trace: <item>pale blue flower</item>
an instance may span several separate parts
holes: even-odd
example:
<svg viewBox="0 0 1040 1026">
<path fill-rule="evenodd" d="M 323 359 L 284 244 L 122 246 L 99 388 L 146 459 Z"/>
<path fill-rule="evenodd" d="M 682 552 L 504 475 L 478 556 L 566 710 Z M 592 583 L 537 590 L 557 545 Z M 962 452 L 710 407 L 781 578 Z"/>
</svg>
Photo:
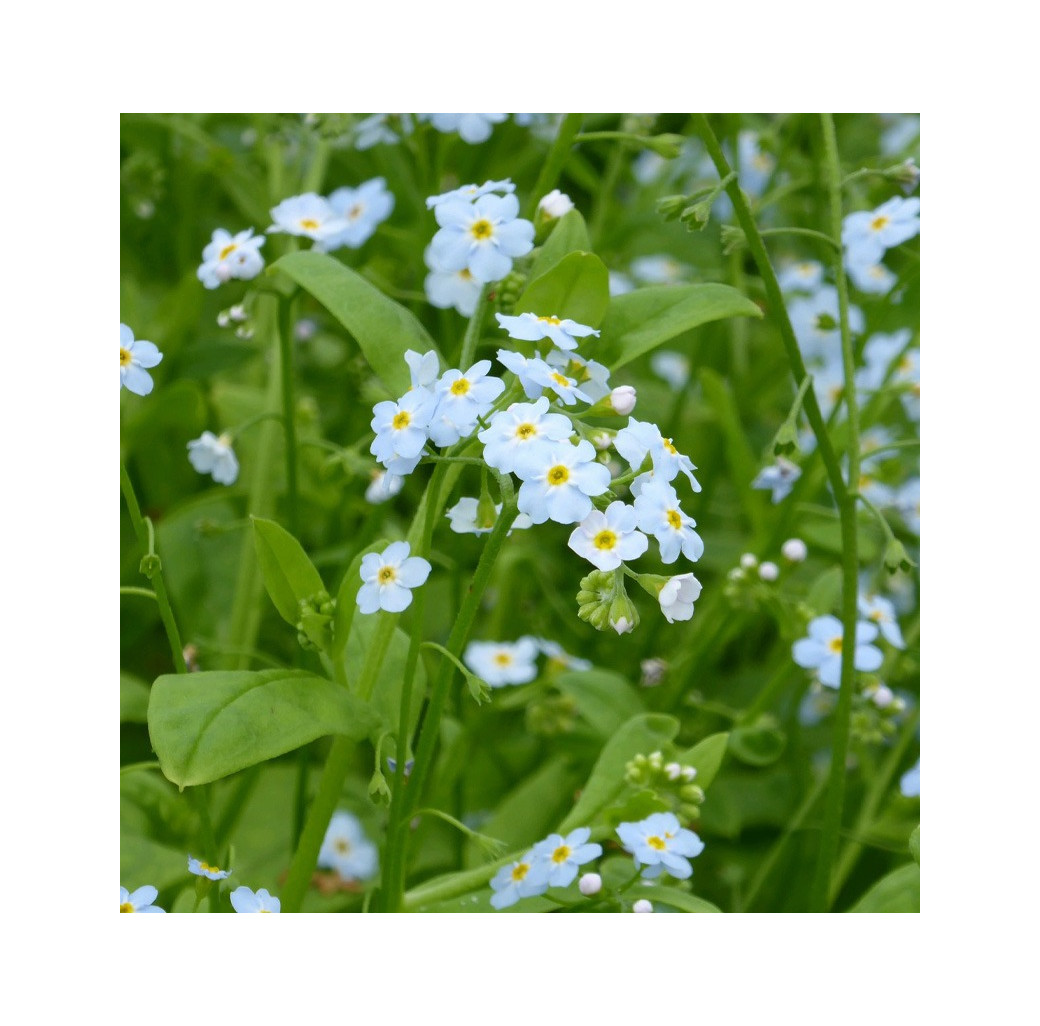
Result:
<svg viewBox="0 0 1040 1026">
<path fill-rule="evenodd" d="M 879 140 L 881 153 L 888 155 L 897 154 L 905 150 L 920 137 L 920 114 L 884 113 L 880 115 L 884 127 Z"/>
<path fill-rule="evenodd" d="M 479 535 L 489 533 L 493 528 L 494 522 L 478 524 L 479 510 L 479 499 L 475 497 L 462 497 L 444 515 L 449 518 L 449 527 L 454 533 Z M 514 519 L 508 534 L 511 534 L 514 529 L 529 529 L 532 525 L 530 518 L 521 512 Z M 502 503 L 494 504 L 495 520 L 502 511 Z"/>
<path fill-rule="evenodd" d="M 737 142 L 739 171 L 738 180 L 743 191 L 753 198 L 762 196 L 776 166 L 776 158 L 761 149 L 757 133 L 749 130 L 739 132 Z"/>
<path fill-rule="evenodd" d="M 544 462 L 553 443 L 564 442 L 575 433 L 570 419 L 561 414 L 548 413 L 549 399 L 542 397 L 533 403 L 515 403 L 505 410 L 496 412 L 492 417 L 487 428 L 479 432 L 477 437 L 484 445 L 483 459 L 489 466 L 504 473 L 520 473 L 521 467 L 531 468 L 529 473 Z"/>
<path fill-rule="evenodd" d="M 568 654 L 558 642 L 548 639 L 537 637 L 530 638 L 550 663 L 555 663 L 566 669 L 582 671 L 592 669 L 593 665 L 590 661 Z"/>
<path fill-rule="evenodd" d="M 794 297 L 787 306 L 792 327 L 800 347 L 807 360 L 812 361 L 826 360 L 840 354 L 841 337 L 840 332 L 838 295 L 835 286 L 824 285 L 810 297 Z M 856 335 L 864 330 L 864 318 L 861 310 L 854 306 L 849 306 L 849 330 Z"/>
<path fill-rule="evenodd" d="M 920 231 L 920 200 L 915 197 L 906 198 L 897 196 L 890 199 L 872 211 L 858 211 L 845 216 L 842 226 L 842 243 L 846 252 L 846 263 L 873 264 L 879 263 L 888 249 L 898 245 L 918 235 Z"/>
<path fill-rule="evenodd" d="M 470 317 L 474 313 L 481 292 L 482 284 L 472 274 L 467 267 L 456 270 L 448 269 L 431 253 L 432 247 L 428 245 L 424 254 L 425 263 L 430 270 L 424 281 L 424 290 L 428 300 L 432 305 L 440 309 L 452 308 L 465 317 Z"/>
<path fill-rule="evenodd" d="M 280 913 L 280 899 L 271 895 L 267 890 L 262 888 L 254 893 L 249 887 L 241 886 L 230 892 L 230 901 L 236 913 Z"/>
<path fill-rule="evenodd" d="M 568 546 L 572 551 L 586 559 L 600 570 L 607 571 L 617 569 L 623 563 L 637 558 L 645 553 L 649 545 L 649 538 L 637 529 L 638 514 L 635 508 L 617 500 L 609 504 L 604 512 L 593 508 L 570 535 Z"/>
<path fill-rule="evenodd" d="M 633 855 L 637 869 L 644 865 L 642 876 L 647 879 L 655 878 L 665 871 L 677 879 L 688 879 L 693 871 L 689 858 L 698 856 L 704 849 L 704 844 L 693 831 L 682 828 L 677 817 L 668 811 L 653 814 L 640 822 L 623 822 L 615 829 L 626 851 Z"/>
<path fill-rule="evenodd" d="M 378 872 L 378 849 L 367 837 L 359 820 L 347 811 L 339 810 L 332 816 L 320 849 L 317 861 L 317 866 L 335 870 L 345 880 L 367 880 Z"/>
<path fill-rule="evenodd" d="M 813 619 L 808 626 L 808 636 L 795 642 L 792 651 L 794 662 L 803 668 L 816 670 L 818 678 L 823 685 L 833 688 L 839 688 L 843 642 L 843 629 L 841 621 L 832 615 L 825 615 Z M 858 671 L 871 672 L 879 669 L 883 661 L 882 651 L 869 643 L 877 637 L 878 628 L 874 623 L 860 622 L 856 623 L 853 667 Z"/>
<path fill-rule="evenodd" d="M 427 120 L 439 131 L 443 133 L 457 132 L 464 141 L 470 144 L 482 143 L 490 137 L 493 125 L 506 121 L 507 113 L 434 113 L 430 114 L 418 114 L 420 120 Z"/>
<path fill-rule="evenodd" d="M 360 568 L 360 576 L 363 583 L 356 596 L 357 607 L 364 614 L 371 614 L 381 610 L 397 613 L 407 608 L 412 603 L 412 589 L 424 585 L 432 569 L 431 564 L 424 558 L 410 555 L 410 545 L 405 541 L 392 542 L 382 553 L 368 553 L 363 557 Z"/>
<path fill-rule="evenodd" d="M 630 272 L 637 279 L 648 284 L 673 284 L 679 282 L 690 270 L 687 266 L 666 255 L 653 255 L 636 258 L 630 263 Z"/>
<path fill-rule="evenodd" d="M 901 776 L 900 781 L 900 792 L 904 797 L 911 798 L 920 796 L 920 758 L 915 765 Z"/>
<path fill-rule="evenodd" d="M 611 476 L 608 468 L 596 460 L 596 450 L 588 440 L 581 440 L 576 446 L 566 442 L 555 442 L 537 454 L 540 458 L 536 464 L 533 455 L 530 463 L 521 468 L 520 475 L 523 481 L 517 499 L 519 510 L 529 515 L 536 525 L 550 519 L 559 524 L 575 524 L 584 519 L 593 508 L 591 497 L 600 495 L 609 488 Z"/>
<path fill-rule="evenodd" d="M 528 851 L 522 859 L 507 866 L 503 866 L 491 880 L 490 885 L 494 893 L 490 900 L 492 907 L 500 909 L 516 904 L 521 898 L 543 894 L 548 889 L 550 870 L 548 865 L 543 861 L 535 858 L 533 851 Z"/>
<path fill-rule="evenodd" d="M 375 113 L 357 123 L 354 129 L 354 145 L 359 150 L 364 150 L 379 144 L 394 144 L 414 130 L 411 114 Z"/>
<path fill-rule="evenodd" d="M 164 909 L 152 904 L 157 896 L 158 890 L 154 886 L 146 885 L 131 893 L 126 888 L 120 887 L 120 912 L 131 913 L 135 912 L 150 913 L 165 913 Z"/>
<path fill-rule="evenodd" d="M 435 388 L 436 406 L 427 429 L 431 441 L 441 447 L 451 445 L 472 432 L 477 425 L 477 420 L 489 411 L 495 399 L 505 391 L 505 384 L 500 378 L 487 376 L 487 372 L 491 367 L 491 360 L 481 360 L 464 372 L 457 369 L 448 369 L 439 379 Z"/>
<path fill-rule="evenodd" d="M 694 492 L 702 491 L 692 472 L 696 468 L 688 457 L 679 452 L 670 438 L 664 437 L 657 425 L 650 422 L 641 422 L 630 416 L 628 426 L 618 431 L 614 439 L 614 448 L 629 464 L 632 470 L 638 470 L 648 455 L 651 460 L 654 477 L 671 482 L 680 472 L 686 475 Z"/>
<path fill-rule="evenodd" d="M 814 292 L 823 284 L 823 265 L 816 261 L 801 261 L 783 265 L 777 275 L 779 285 L 782 291 L 787 292 L 795 291 Z"/>
<path fill-rule="evenodd" d="M 659 545 L 661 561 L 667 564 L 675 562 L 681 552 L 691 561 L 699 560 L 704 550 L 703 540 L 693 529 L 697 523 L 682 511 L 675 491 L 666 480 L 651 477 L 640 481 L 633 481 L 633 493 L 639 483 L 633 504 L 638 516 L 637 524 L 641 530 L 655 537 Z"/>
<path fill-rule="evenodd" d="M 372 429 L 376 434 L 369 451 L 392 473 L 400 473 L 392 464 L 395 458 L 406 460 L 418 459 L 427 441 L 427 429 L 436 405 L 435 397 L 424 388 L 413 388 L 396 403 L 388 400 L 376 404 L 373 409 Z"/>
<path fill-rule="evenodd" d="M 573 378 L 590 402 L 595 402 L 611 394 L 612 389 L 608 382 L 610 371 L 606 366 L 591 359 L 587 359 L 576 352 L 552 349 L 545 358 L 545 362 L 568 377 Z"/>
<path fill-rule="evenodd" d="M 538 341 L 548 337 L 560 350 L 575 350 L 579 344 L 578 339 L 590 336 L 599 337 L 600 331 L 566 318 L 562 319 L 554 315 L 537 315 L 531 312 L 525 312 L 515 316 L 507 316 L 499 313 L 495 315 L 501 328 L 507 331 L 511 338 L 526 341 Z"/>
<path fill-rule="evenodd" d="M 777 457 L 775 463 L 769 467 L 763 468 L 751 483 L 751 488 L 768 490 L 772 492 L 771 499 L 774 504 L 778 503 L 789 495 L 795 483 L 801 475 L 802 471 L 797 465 L 783 457 Z"/>
<path fill-rule="evenodd" d="M 892 497 L 892 502 L 908 528 L 915 534 L 920 534 L 920 478 L 913 478 L 906 482 L 896 490 Z"/>
<path fill-rule="evenodd" d="M 267 231 L 272 232 L 280 232 L 309 238 L 317 242 L 321 242 L 345 230 L 347 226 L 345 219 L 337 215 L 329 200 L 314 193 L 307 193 L 285 199 L 270 211 L 274 223 Z"/>
<path fill-rule="evenodd" d="M 470 670 L 493 688 L 526 683 L 534 679 L 537 674 L 536 661 L 539 649 L 531 637 L 523 637 L 514 642 L 496 642 L 470 641 L 463 654 L 463 661 Z"/>
<path fill-rule="evenodd" d="M 865 293 L 883 295 L 888 293 L 897 282 L 897 276 L 883 264 L 877 262 L 869 263 L 861 263 L 853 261 L 846 261 L 846 270 L 849 278 L 858 290 Z"/>
<path fill-rule="evenodd" d="M 433 388 L 439 373 L 439 358 L 436 350 L 430 350 L 423 354 L 409 349 L 404 354 L 405 361 L 409 368 L 412 389 L 425 389 L 428 395 L 433 395 Z"/>
<path fill-rule="evenodd" d="M 439 204 L 433 209 L 440 228 L 430 244 L 430 259 L 446 270 L 460 270 L 467 268 L 479 282 L 486 283 L 499 280 L 509 273 L 514 258 L 525 255 L 533 249 L 534 227 L 532 223 L 518 217 L 519 205 L 515 195 L 500 196 L 487 194 L 470 203 L 454 199 Z"/>
<path fill-rule="evenodd" d="M 892 333 L 875 333 L 868 338 L 864 346 L 862 357 L 863 366 L 856 371 L 856 382 L 859 389 L 868 392 L 875 392 L 883 386 L 888 379 L 893 365 L 903 353 L 912 338 L 911 329 L 902 329 Z"/>
<path fill-rule="evenodd" d="M 334 212 L 344 223 L 344 227 L 339 231 L 321 238 L 314 247 L 319 251 L 330 252 L 342 247 L 359 248 L 370 238 L 380 223 L 388 218 L 394 207 L 395 200 L 393 194 L 387 190 L 385 178 L 378 177 L 367 181 L 356 187 L 342 187 L 331 193 L 327 199 Z"/>
<path fill-rule="evenodd" d="M 164 356 L 152 342 L 143 340 L 135 340 L 132 331 L 127 325 L 120 323 L 120 366 L 121 386 L 133 393 L 142 396 L 148 395 L 154 387 L 153 381 L 147 370 L 159 364 Z"/>
<path fill-rule="evenodd" d="M 233 236 L 226 230 L 219 228 L 213 231 L 211 242 L 203 249 L 202 263 L 197 270 L 197 277 L 207 289 L 214 289 L 230 279 L 251 280 L 262 271 L 265 262 L 258 249 L 266 242 L 264 235 L 254 237 L 252 227 Z"/>
<path fill-rule="evenodd" d="M 634 283 L 626 274 L 616 271 L 608 271 L 608 290 L 611 297 L 617 296 L 631 292 L 635 287 Z"/>
<path fill-rule="evenodd" d="M 691 620 L 694 612 L 694 604 L 701 594 L 702 586 L 691 572 L 671 577 L 662 587 L 658 594 L 658 599 L 662 613 L 668 622 L 685 621 Z"/>
<path fill-rule="evenodd" d="M 870 595 L 862 593 L 858 596 L 858 612 L 867 620 L 877 625 L 883 637 L 896 648 L 903 649 L 905 645 L 893 604 L 882 596 L 875 594 Z"/>
<path fill-rule="evenodd" d="M 652 371 L 675 391 L 680 392 L 686 387 L 690 376 L 690 361 L 684 354 L 669 350 L 656 350 L 650 358 L 650 366 Z"/>
<path fill-rule="evenodd" d="M 506 194 L 515 192 L 516 186 L 509 178 L 504 180 L 487 180 L 482 185 L 468 184 L 435 196 L 427 197 L 425 201 L 427 209 L 432 209 L 441 203 L 453 200 L 472 202 L 478 198 L 489 193 L 501 193 Z"/>
<path fill-rule="evenodd" d="M 518 353 L 500 349 L 496 355 L 500 363 L 517 375 L 528 398 L 534 399 L 540 397 L 545 388 L 549 388 L 567 405 L 574 405 L 578 400 L 591 404 L 594 400 L 578 386 L 577 381 L 561 373 L 550 364 L 538 357 L 527 358 Z"/>
<path fill-rule="evenodd" d="M 195 875 L 203 876 L 211 880 L 221 880 L 226 878 L 231 875 L 232 870 L 224 870 L 188 855 L 188 865 L 189 871 Z"/>
<path fill-rule="evenodd" d="M 532 850 L 533 858 L 549 867 L 548 885 L 554 887 L 568 887 L 576 877 L 579 867 L 601 856 L 603 847 L 597 843 L 587 843 L 591 832 L 589 827 L 574 829 L 565 837 L 555 833 L 536 843 Z"/>
<path fill-rule="evenodd" d="M 211 474 L 215 482 L 226 485 L 232 485 L 237 480 L 239 465 L 235 454 L 231 446 L 231 439 L 226 435 L 217 436 L 209 431 L 204 431 L 200 437 L 187 442 L 189 460 L 196 471 L 202 474 Z"/>
</svg>

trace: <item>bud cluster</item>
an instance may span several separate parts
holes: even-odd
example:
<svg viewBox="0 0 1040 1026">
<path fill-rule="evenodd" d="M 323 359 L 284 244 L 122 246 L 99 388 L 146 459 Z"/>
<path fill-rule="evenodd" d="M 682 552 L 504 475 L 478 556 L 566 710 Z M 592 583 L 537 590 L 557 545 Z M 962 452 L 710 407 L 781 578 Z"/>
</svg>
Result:
<svg viewBox="0 0 1040 1026">
<path fill-rule="evenodd" d="M 705 797 L 703 789 L 694 783 L 697 772 L 696 767 L 681 764 L 675 760 L 666 762 L 660 750 L 646 755 L 638 754 L 626 764 L 625 778 L 628 783 L 643 789 L 650 789 L 668 798 L 675 804 L 678 815 L 685 820 L 699 819 L 701 805 Z"/>
</svg>

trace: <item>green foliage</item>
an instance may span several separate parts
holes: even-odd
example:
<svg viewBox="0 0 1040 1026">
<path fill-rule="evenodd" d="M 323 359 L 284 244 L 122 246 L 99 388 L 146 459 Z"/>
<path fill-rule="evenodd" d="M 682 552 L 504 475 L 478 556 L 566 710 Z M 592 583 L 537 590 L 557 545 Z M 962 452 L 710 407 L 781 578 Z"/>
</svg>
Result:
<svg viewBox="0 0 1040 1026">
<path fill-rule="evenodd" d="M 378 288 L 331 256 L 313 251 L 299 251 L 285 256 L 269 267 L 269 272 L 280 271 L 317 299 L 354 338 L 372 369 L 395 398 L 406 391 L 410 383 L 408 368 L 403 359 L 405 351 L 410 349 L 423 353 L 438 348 L 419 321 L 408 310 L 389 298 Z"/>
<path fill-rule="evenodd" d="M 594 328 L 599 326 L 606 312 L 609 299 L 608 272 L 602 261 L 594 254 L 582 252 L 570 252 L 551 268 L 529 283 L 516 302 L 514 310 L 518 313 L 530 312 L 540 316 L 554 316 L 564 319 L 571 319 Z"/>
<path fill-rule="evenodd" d="M 856 913 L 920 913 L 920 867 L 916 862 L 892 871 L 871 887 L 849 911 Z"/>
<path fill-rule="evenodd" d="M 566 671 L 553 678 L 553 685 L 563 694 L 573 699 L 582 718 L 602 737 L 609 737 L 625 722 L 644 711 L 643 705 L 638 694 L 621 675 L 609 671 L 592 669 L 585 671 Z"/>
<path fill-rule="evenodd" d="M 149 734 L 166 778 L 181 787 L 202 784 L 219 779 L 237 771 L 289 752 L 319 737 L 337 733 L 360 740 L 378 725 L 378 716 L 345 689 L 306 671 L 265 670 L 261 671 L 217 671 L 161 676 L 153 684 L 148 713 Z"/>
<path fill-rule="evenodd" d="M 584 218 L 577 209 L 572 209 L 557 221 L 545 242 L 536 252 L 528 274 L 533 281 L 558 264 L 568 254 L 578 251 L 591 251 L 591 245 L 588 232 Z"/>
<path fill-rule="evenodd" d="M 257 556 L 266 589 L 280 616 L 294 627 L 300 618 L 300 603 L 313 597 L 323 589 L 321 577 L 298 541 L 282 527 L 272 521 L 252 517 Z"/>
</svg>

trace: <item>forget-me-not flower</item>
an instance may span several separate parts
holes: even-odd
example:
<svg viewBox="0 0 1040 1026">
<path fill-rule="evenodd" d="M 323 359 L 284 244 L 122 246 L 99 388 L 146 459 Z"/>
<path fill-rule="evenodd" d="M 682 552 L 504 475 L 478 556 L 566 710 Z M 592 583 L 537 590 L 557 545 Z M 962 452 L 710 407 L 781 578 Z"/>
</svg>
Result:
<svg viewBox="0 0 1040 1026">
<path fill-rule="evenodd" d="M 135 912 L 152 913 L 165 913 L 164 909 L 152 904 L 159 893 L 155 886 L 147 885 L 130 892 L 126 888 L 120 887 L 120 912 L 131 913 Z"/>
<path fill-rule="evenodd" d="M 241 886 L 231 891 L 229 898 L 236 913 L 280 913 L 280 899 L 270 894 L 266 889 L 262 888 L 254 892 L 246 886 Z"/>
<path fill-rule="evenodd" d="M 317 865 L 323 868 L 333 869 L 346 880 L 365 880 L 371 878 L 378 870 L 378 849 L 367 837 L 359 820 L 346 810 L 339 810 L 331 818 L 318 855 Z"/>
<path fill-rule="evenodd" d="M 496 642 L 470 641 L 463 654 L 463 660 L 467 667 L 493 687 L 526 683 L 534 679 L 537 674 L 536 661 L 539 649 L 533 638 L 523 637 L 514 642 Z"/>
<path fill-rule="evenodd" d="M 132 331 L 127 325 L 120 323 L 120 366 L 121 386 L 140 396 L 148 395 L 155 385 L 147 370 L 161 363 L 163 355 L 151 341 L 135 340 Z"/>
<path fill-rule="evenodd" d="M 499 280 L 509 273 L 514 258 L 525 255 L 533 248 L 534 224 L 519 217 L 519 203 L 515 195 L 485 194 L 471 203 L 459 200 L 451 200 L 440 203 L 433 209 L 440 228 L 430 244 L 430 257 L 446 270 L 468 269 L 477 281 L 486 283 Z"/>
<path fill-rule="evenodd" d="M 635 559 L 645 553 L 649 545 L 648 537 L 637 529 L 638 511 L 617 499 L 603 511 L 593 509 L 575 528 L 568 541 L 569 548 L 603 571 L 615 570 L 625 561 Z"/>
<path fill-rule="evenodd" d="M 196 471 L 202 474 L 211 474 L 215 482 L 231 486 L 237 479 L 239 468 L 237 458 L 231 446 L 231 439 L 226 435 L 217 436 L 209 431 L 204 431 L 200 437 L 187 442 L 189 460 Z"/>
<path fill-rule="evenodd" d="M 213 231 L 211 242 L 206 245 L 202 254 L 202 262 L 197 271 L 198 278 L 207 289 L 214 289 L 230 279 L 251 280 L 262 271 L 265 262 L 258 249 L 266 242 L 264 235 L 254 236 L 252 227 L 233 235 L 221 227 Z"/>
<path fill-rule="evenodd" d="M 808 636 L 795 642 L 792 651 L 794 662 L 803 668 L 816 670 L 818 678 L 823 685 L 833 688 L 839 688 L 843 645 L 843 629 L 841 621 L 833 615 L 825 615 L 813 619 L 808 626 Z M 857 671 L 870 672 L 879 669 L 883 661 L 882 651 L 871 644 L 878 634 L 878 628 L 875 624 L 860 621 L 856 625 L 855 636 L 854 667 Z"/>
<path fill-rule="evenodd" d="M 902 243 L 918 235 L 920 231 L 920 200 L 916 197 L 906 198 L 897 196 L 890 199 L 872 211 L 859 211 L 846 215 L 842 225 L 842 243 L 846 252 L 846 261 L 862 264 L 875 264 L 880 262 L 886 250 Z"/>
<path fill-rule="evenodd" d="M 317 241 L 315 249 L 324 252 L 330 252 L 343 247 L 358 248 L 371 237 L 380 223 L 388 218 L 394 207 L 394 195 L 387 190 L 385 178 L 379 177 L 367 181 L 356 187 L 342 187 L 329 194 L 328 201 L 334 213 L 344 221 L 344 228 Z"/>
<path fill-rule="evenodd" d="M 688 858 L 698 856 L 704 849 L 704 844 L 693 831 L 682 828 L 677 817 L 668 811 L 653 814 L 640 822 L 624 822 L 618 825 L 616 831 L 624 847 L 634 858 L 636 867 L 644 866 L 642 877 L 653 880 L 665 871 L 677 879 L 688 879 L 693 871 Z"/>
<path fill-rule="evenodd" d="M 368 553 L 362 559 L 360 574 L 363 583 L 357 594 L 356 601 L 361 612 L 365 614 L 373 613 L 380 609 L 390 612 L 401 612 L 411 604 L 413 589 L 425 583 L 432 569 L 431 565 L 424 557 L 410 556 L 410 544 L 404 541 L 392 542 L 382 553 Z"/>
<path fill-rule="evenodd" d="M 778 457 L 773 465 L 762 469 L 751 483 L 751 487 L 757 489 L 772 490 L 771 500 L 774 504 L 783 500 L 791 491 L 794 484 L 801 475 L 801 470 L 797 465 L 783 457 Z"/>
<path fill-rule="evenodd" d="M 532 850 L 534 859 L 549 867 L 548 885 L 554 887 L 568 887 L 576 877 L 579 867 L 599 857 L 602 853 L 602 846 L 597 843 L 587 843 L 591 832 L 590 828 L 584 827 L 573 830 L 565 837 L 555 833 L 536 843 Z"/>
<path fill-rule="evenodd" d="M 526 341 L 537 341 L 548 337 L 560 350 L 572 350 L 577 348 L 579 344 L 578 339 L 590 336 L 600 336 L 600 331 L 566 318 L 562 319 L 554 315 L 537 315 L 531 312 L 525 312 L 515 316 L 507 316 L 497 312 L 495 316 L 500 326 L 514 339 Z"/>
<path fill-rule="evenodd" d="M 519 474 L 523 482 L 518 492 L 517 501 L 519 510 L 529 515 L 536 525 L 550 519 L 559 524 L 572 524 L 581 522 L 593 508 L 591 497 L 603 494 L 609 487 L 611 478 L 610 469 L 596 461 L 596 450 L 588 440 L 581 440 L 574 446 L 567 441 L 554 443 L 533 455 L 530 463 L 521 468 Z"/>
</svg>

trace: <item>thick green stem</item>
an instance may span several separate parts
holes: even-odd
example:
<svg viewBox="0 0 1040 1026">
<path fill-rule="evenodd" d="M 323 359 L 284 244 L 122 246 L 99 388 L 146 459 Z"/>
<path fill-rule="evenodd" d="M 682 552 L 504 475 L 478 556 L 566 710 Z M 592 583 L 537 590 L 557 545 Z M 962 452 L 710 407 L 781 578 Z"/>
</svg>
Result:
<svg viewBox="0 0 1040 1026">
<path fill-rule="evenodd" d="M 439 669 L 419 738 L 412 775 L 396 806 L 399 811 L 394 824 L 395 834 L 388 837 L 388 846 L 394 850 L 394 876 L 385 880 L 384 908 L 388 911 L 398 911 L 401 906 L 407 857 L 407 824 L 421 797 L 439 737 L 441 719 L 448 691 L 455 669 L 451 662 L 444 660 Z M 512 488 L 504 489 L 503 507 L 495 526 L 488 538 L 446 646 L 453 655 L 458 656 L 468 636 L 497 558 L 517 514 Z"/>
<path fill-rule="evenodd" d="M 166 589 L 161 565 L 150 575 L 162 622 L 168 639 L 176 671 L 180 673 L 187 672 L 183 651 L 183 646 Z M 125 466 L 121 459 L 121 486 L 133 527 L 139 543 L 146 553 L 150 553 L 152 536 L 149 524 L 142 515 L 133 487 Z"/>
<path fill-rule="evenodd" d="M 841 254 L 834 258 L 834 270 L 838 293 L 848 438 L 847 450 L 849 487 L 837 494 L 842 536 L 842 612 L 843 644 L 839 696 L 834 719 L 830 770 L 824 810 L 823 825 L 810 898 L 812 911 L 828 911 L 831 903 L 831 883 L 838 846 L 843 811 L 852 704 L 855 688 L 854 660 L 859 566 L 855 489 L 859 476 L 860 449 L 859 438 L 859 412 L 856 398 L 854 354 L 848 315 L 848 291 Z M 829 114 L 821 114 L 824 155 L 824 170 L 827 177 L 832 232 L 840 236 L 842 217 L 840 170 L 833 120 Z"/>
<path fill-rule="evenodd" d="M 555 187 L 583 121 L 584 113 L 571 113 L 565 115 L 560 124 L 556 138 L 543 164 L 538 178 L 528 200 L 524 215 L 528 220 L 532 220 L 537 212 L 537 207 L 540 200 Z"/>
</svg>

